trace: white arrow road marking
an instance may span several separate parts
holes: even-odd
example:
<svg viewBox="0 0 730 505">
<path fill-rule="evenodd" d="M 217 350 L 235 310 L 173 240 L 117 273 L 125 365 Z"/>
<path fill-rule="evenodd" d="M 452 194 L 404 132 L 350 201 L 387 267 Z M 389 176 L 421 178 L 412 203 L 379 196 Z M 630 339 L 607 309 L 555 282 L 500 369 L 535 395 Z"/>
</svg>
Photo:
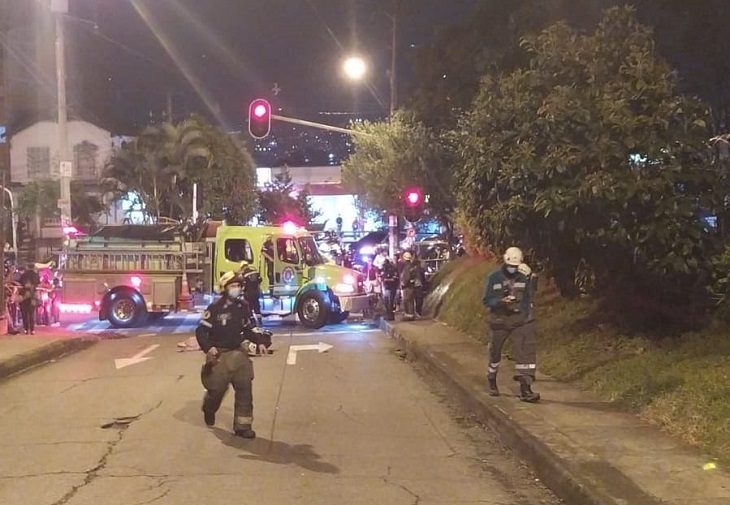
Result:
<svg viewBox="0 0 730 505">
<path fill-rule="evenodd" d="M 319 344 L 299 345 L 294 345 L 290 346 L 289 351 L 287 358 L 287 365 L 295 365 L 297 360 L 297 351 L 317 350 L 320 354 L 326 352 L 333 348 L 333 346 L 322 342 L 317 343 Z"/>
<path fill-rule="evenodd" d="M 146 355 L 150 353 L 156 349 L 161 346 L 158 344 L 154 344 L 141 351 L 130 358 L 116 359 L 114 360 L 116 369 L 120 369 L 125 367 L 143 362 L 152 359 L 151 357 L 146 357 Z"/>
</svg>

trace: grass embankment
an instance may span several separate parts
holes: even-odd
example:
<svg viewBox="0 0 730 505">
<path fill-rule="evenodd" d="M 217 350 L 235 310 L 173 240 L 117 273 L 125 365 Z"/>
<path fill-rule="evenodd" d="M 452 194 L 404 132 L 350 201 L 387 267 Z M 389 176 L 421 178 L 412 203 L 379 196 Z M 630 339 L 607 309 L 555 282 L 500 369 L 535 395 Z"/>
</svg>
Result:
<svg viewBox="0 0 730 505">
<path fill-rule="evenodd" d="M 600 395 L 626 410 L 638 413 L 645 419 L 663 427 L 670 433 L 704 450 L 730 466 L 730 382 L 727 377 L 730 364 L 730 328 L 724 326 L 686 334 L 680 338 L 662 339 L 623 334 L 612 325 L 595 323 L 595 305 L 587 300 L 565 300 L 545 279 L 541 279 L 535 305 L 538 322 L 538 363 L 542 372 L 558 380 L 575 383 Z M 441 321 L 461 330 L 486 343 L 488 339 L 488 315 L 481 303 L 485 278 L 496 265 L 473 259 L 465 259 L 448 264 L 439 272 L 427 305 Z"/>
</svg>

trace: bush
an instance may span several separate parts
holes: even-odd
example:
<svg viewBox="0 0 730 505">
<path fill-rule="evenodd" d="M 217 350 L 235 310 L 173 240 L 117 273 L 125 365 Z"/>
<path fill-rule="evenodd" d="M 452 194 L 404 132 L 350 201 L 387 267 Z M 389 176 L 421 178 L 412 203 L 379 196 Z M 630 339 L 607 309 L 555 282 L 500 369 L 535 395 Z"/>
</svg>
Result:
<svg viewBox="0 0 730 505">
<path fill-rule="evenodd" d="M 561 381 L 572 382 L 611 401 L 619 408 L 640 414 L 646 420 L 664 428 L 670 433 L 730 464 L 730 402 L 730 382 L 726 379 L 730 368 L 730 339 L 725 338 L 730 327 L 723 325 L 699 332 L 685 333 L 675 338 L 628 334 L 610 320 L 611 316 L 601 310 L 601 305 L 588 298 L 569 300 L 561 297 L 554 284 L 541 278 L 535 304 L 538 321 L 538 360 L 541 372 Z M 468 334 L 484 343 L 488 342 L 488 314 L 481 301 L 485 277 L 497 265 L 474 259 L 453 261 L 434 278 L 434 287 L 427 301 L 439 320 Z"/>
</svg>

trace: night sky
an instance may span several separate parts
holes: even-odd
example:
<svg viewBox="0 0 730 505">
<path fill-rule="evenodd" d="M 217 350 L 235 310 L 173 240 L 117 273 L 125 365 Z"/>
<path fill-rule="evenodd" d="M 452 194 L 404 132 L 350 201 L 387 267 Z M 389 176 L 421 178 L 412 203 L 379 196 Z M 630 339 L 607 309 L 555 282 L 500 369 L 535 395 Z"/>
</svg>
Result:
<svg viewBox="0 0 730 505">
<path fill-rule="evenodd" d="M 383 7 L 390 7 L 388 0 L 70 0 L 72 17 L 90 22 L 68 20 L 70 74 L 75 75 L 78 107 L 82 114 L 103 117 L 103 121 L 118 130 L 133 130 L 146 122 L 150 112 L 158 114 L 164 111 L 168 92 L 173 93 L 173 108 L 176 115 L 199 111 L 230 128 L 240 127 L 248 101 L 259 96 L 270 98 L 283 115 L 333 122 L 317 114 L 322 111 L 379 114 L 387 112 L 389 100 L 388 70 L 390 63 L 391 21 Z M 452 22 L 457 22 L 470 12 L 475 0 L 411 0 L 416 6 L 402 20 L 400 41 L 398 46 L 401 96 L 412 80 L 410 61 L 418 46 L 428 41 L 437 27 Z M 372 59 L 372 86 L 347 82 L 340 72 L 341 59 L 354 50 Z M 275 82 L 282 91 L 276 95 L 271 92 Z"/>
</svg>

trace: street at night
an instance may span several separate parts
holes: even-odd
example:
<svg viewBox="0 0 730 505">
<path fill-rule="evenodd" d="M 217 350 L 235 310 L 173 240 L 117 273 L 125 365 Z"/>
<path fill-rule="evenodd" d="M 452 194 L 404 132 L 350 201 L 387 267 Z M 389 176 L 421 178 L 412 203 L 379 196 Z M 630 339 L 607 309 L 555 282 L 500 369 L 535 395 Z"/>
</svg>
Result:
<svg viewBox="0 0 730 505">
<path fill-rule="evenodd" d="M 400 357 L 393 342 L 378 329 L 342 324 L 336 333 L 276 328 L 272 355 L 254 358 L 255 441 L 232 436 L 232 391 L 225 399 L 214 428 L 205 427 L 200 408 L 203 391 L 200 381 L 201 352 L 180 352 L 177 344 L 191 333 L 103 340 L 89 349 L 0 383 L 0 430 L 3 434 L 0 494 L 4 505 L 160 504 L 217 503 L 421 504 L 478 503 L 498 505 L 559 503 L 495 437 L 456 408 L 439 385 Z M 290 350 L 293 346 L 321 344 L 323 350 Z M 138 355 L 152 359 L 137 362 L 115 362 Z"/>
</svg>

